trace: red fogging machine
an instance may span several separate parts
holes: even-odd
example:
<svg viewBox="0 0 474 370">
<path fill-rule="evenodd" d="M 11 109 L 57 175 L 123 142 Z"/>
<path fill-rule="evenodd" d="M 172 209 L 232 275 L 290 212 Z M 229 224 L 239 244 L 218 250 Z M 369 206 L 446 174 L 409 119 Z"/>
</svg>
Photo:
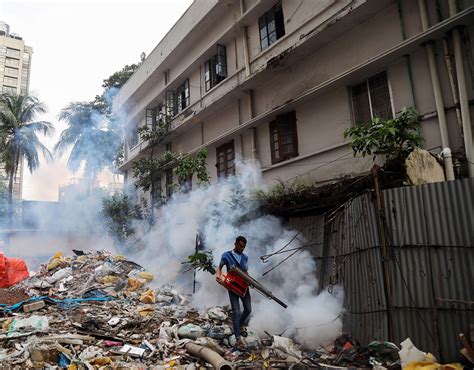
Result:
<svg viewBox="0 0 474 370">
<path fill-rule="evenodd" d="M 266 288 L 256 280 L 242 270 L 236 266 L 232 266 L 230 270 L 224 277 L 224 281 L 218 280 L 219 284 L 223 285 L 226 289 L 233 292 L 241 297 L 244 297 L 249 287 L 252 287 L 266 297 L 274 301 L 282 306 L 282 307 L 287 308 L 287 305 L 272 294 L 272 292 Z"/>
</svg>

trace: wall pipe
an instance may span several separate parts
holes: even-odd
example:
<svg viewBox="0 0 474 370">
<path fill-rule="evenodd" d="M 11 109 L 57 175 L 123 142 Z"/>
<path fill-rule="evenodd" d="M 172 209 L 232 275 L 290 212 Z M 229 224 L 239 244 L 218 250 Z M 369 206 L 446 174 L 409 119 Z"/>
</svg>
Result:
<svg viewBox="0 0 474 370">
<path fill-rule="evenodd" d="M 185 349 L 192 355 L 198 358 L 201 358 L 208 363 L 212 365 L 215 370 L 232 370 L 233 368 L 232 364 L 228 362 L 216 352 L 208 348 L 190 342 L 185 345 Z"/>
<path fill-rule="evenodd" d="M 252 162 L 255 167 L 256 166 L 258 161 L 257 139 L 256 138 L 256 130 L 255 126 L 250 128 L 251 134 L 251 140 Z M 248 90 L 248 101 L 249 117 L 251 120 L 254 116 L 253 97 L 253 90 Z"/>
<path fill-rule="evenodd" d="M 427 53 L 432 84 L 439 124 L 441 139 L 441 143 L 444 151 L 445 148 L 449 148 L 449 142 L 446 118 L 444 105 L 439 78 L 434 49 L 434 42 L 429 42 L 425 45 Z M 418 0 L 419 9 L 421 22 L 423 31 L 427 30 L 429 27 L 429 22 L 427 9 L 425 0 Z M 447 178 L 449 174 L 454 173 L 452 165 L 452 160 L 444 161 L 445 173 Z"/>
<path fill-rule="evenodd" d="M 467 161 L 468 173 L 468 177 L 474 177 L 474 163 L 473 142 L 471 122 L 465 76 L 461 45 L 461 37 L 459 28 L 454 28 L 452 31 L 453 42 L 454 46 L 455 62 L 459 94 L 464 140 L 464 144 Z M 456 0 L 448 0 L 450 17 L 454 16 L 457 12 Z"/>
<path fill-rule="evenodd" d="M 443 100 L 441 90 L 437 65 L 436 62 L 433 43 L 430 42 L 425 45 L 426 47 L 428 58 L 430 73 L 432 82 L 436 108 L 438 116 L 440 130 L 442 146 L 444 148 L 449 146 L 448 134 Z M 425 0 L 419 0 L 418 2 L 423 32 L 424 31 L 429 28 L 429 24 L 426 4 Z"/>
<path fill-rule="evenodd" d="M 449 148 L 444 148 L 441 153 L 442 156 L 444 161 L 445 170 L 446 180 L 449 181 L 455 180 L 452 157 L 451 149 Z"/>
<path fill-rule="evenodd" d="M 443 40 L 443 47 L 445 64 L 448 74 L 451 90 L 452 95 L 455 107 L 457 121 L 461 134 L 461 139 L 464 143 L 463 137 L 461 112 L 459 106 L 459 100 L 456 81 L 454 75 L 455 71 L 454 70 L 452 61 L 449 49 L 448 36 L 444 36 L 442 42 Z M 438 18 L 438 22 L 442 22 L 443 18 L 441 10 L 440 0 L 436 0 L 436 5 Z"/>
<path fill-rule="evenodd" d="M 246 77 L 249 77 L 251 73 L 250 66 L 250 59 L 248 41 L 248 36 L 247 27 L 244 27 L 242 31 L 242 35 L 244 50 L 244 55 L 245 73 Z"/>
</svg>

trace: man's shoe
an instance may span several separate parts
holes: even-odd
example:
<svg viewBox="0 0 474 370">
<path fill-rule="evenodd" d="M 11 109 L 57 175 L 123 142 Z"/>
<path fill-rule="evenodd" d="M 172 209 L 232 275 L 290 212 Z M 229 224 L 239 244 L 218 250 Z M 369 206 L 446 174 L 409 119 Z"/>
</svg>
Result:
<svg viewBox="0 0 474 370">
<path fill-rule="evenodd" d="M 244 341 L 239 337 L 236 342 L 235 344 L 235 348 L 240 351 L 243 352 L 246 350 L 246 345 Z"/>
</svg>

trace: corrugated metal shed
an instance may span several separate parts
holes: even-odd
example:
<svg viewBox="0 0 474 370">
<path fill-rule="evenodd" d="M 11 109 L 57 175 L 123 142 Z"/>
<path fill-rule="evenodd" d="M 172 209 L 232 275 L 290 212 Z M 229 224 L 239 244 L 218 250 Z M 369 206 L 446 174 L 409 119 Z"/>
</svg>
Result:
<svg viewBox="0 0 474 370">
<path fill-rule="evenodd" d="M 420 349 L 434 353 L 441 361 L 457 361 L 460 347 L 458 332 L 469 332 L 469 324 L 474 322 L 474 201 L 474 178 L 454 181 L 398 188 L 382 191 L 383 210 L 381 219 L 389 246 L 388 267 L 390 281 L 388 290 L 384 281 L 383 264 L 374 194 L 366 194 L 350 201 L 335 215 L 315 216 L 311 218 L 290 219 L 290 225 L 297 228 L 312 222 L 311 233 L 303 231 L 310 241 L 315 242 L 313 253 L 319 264 L 318 278 L 322 287 L 327 288 L 334 284 L 343 284 L 345 291 L 345 305 L 347 312 L 344 316 L 344 328 L 365 343 L 375 340 L 390 340 L 398 344 L 409 336 Z M 387 306 L 387 291 L 391 291 L 391 307 Z M 392 318 L 392 333 L 390 334 L 388 320 L 390 314 Z"/>
</svg>

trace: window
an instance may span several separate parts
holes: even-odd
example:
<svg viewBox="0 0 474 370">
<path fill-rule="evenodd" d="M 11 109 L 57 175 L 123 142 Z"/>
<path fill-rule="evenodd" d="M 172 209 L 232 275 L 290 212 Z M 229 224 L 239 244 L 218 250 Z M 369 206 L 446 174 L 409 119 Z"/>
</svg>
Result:
<svg viewBox="0 0 474 370">
<path fill-rule="evenodd" d="M 272 164 L 278 163 L 294 157 L 298 156 L 298 146 L 296 122 L 296 115 L 294 111 L 277 116 L 275 121 L 270 122 L 270 139 L 272 160 Z"/>
<path fill-rule="evenodd" d="M 12 94 L 16 94 L 16 88 L 5 86 L 3 86 L 3 92 L 6 93 Z"/>
<path fill-rule="evenodd" d="M 172 117 L 176 115 L 182 111 L 190 105 L 190 90 L 189 79 L 187 79 L 174 91 L 166 91 L 165 96 L 166 116 Z"/>
<path fill-rule="evenodd" d="M 172 196 L 173 190 L 173 170 L 172 168 L 168 168 L 165 173 L 166 189 L 166 194 L 167 198 L 170 198 Z"/>
<path fill-rule="evenodd" d="M 18 83 L 18 79 L 16 78 L 9 77 L 5 76 L 3 79 L 3 83 L 6 85 L 13 86 L 11 87 L 16 87 Z"/>
<path fill-rule="evenodd" d="M 18 75 L 18 69 L 15 68 L 5 67 L 5 75 L 8 75 L 13 77 L 17 77 Z"/>
<path fill-rule="evenodd" d="M 177 110 L 178 114 L 180 112 L 190 105 L 190 94 L 189 83 L 189 79 L 187 79 L 184 83 L 177 88 L 176 95 L 176 102 Z"/>
<path fill-rule="evenodd" d="M 351 94 L 354 119 L 356 124 L 364 124 L 370 122 L 373 118 L 378 117 L 384 119 L 389 119 L 393 118 L 393 115 L 386 72 L 381 73 L 372 77 L 361 83 L 351 87 Z"/>
<path fill-rule="evenodd" d="M 7 57 L 5 60 L 5 65 L 7 66 L 14 67 L 18 67 L 19 65 L 19 60 L 10 58 Z"/>
<path fill-rule="evenodd" d="M 166 115 L 169 117 L 172 117 L 176 115 L 175 95 L 173 91 L 166 91 L 165 96 Z"/>
<path fill-rule="evenodd" d="M 129 149 L 135 147 L 138 143 L 139 142 L 138 127 L 137 125 L 133 125 L 135 126 L 130 130 L 128 140 Z"/>
<path fill-rule="evenodd" d="M 272 44 L 285 35 L 283 15 L 281 1 L 280 1 L 268 11 L 264 15 L 259 18 L 259 26 L 260 38 L 261 50 L 265 49 Z"/>
<path fill-rule="evenodd" d="M 231 175 L 235 175 L 235 166 L 234 161 L 235 157 L 234 146 L 234 140 L 222 145 L 216 149 L 216 157 L 217 161 L 216 162 L 217 172 L 218 178 L 224 178 Z"/>
<path fill-rule="evenodd" d="M 183 178 L 179 178 L 179 182 L 180 190 L 181 192 L 186 193 L 192 190 L 192 173 L 191 175 Z"/>
<path fill-rule="evenodd" d="M 227 76 L 226 51 L 225 46 L 217 45 L 217 54 L 215 55 L 205 63 L 205 73 L 204 77 L 205 81 L 205 90 L 208 91 L 225 79 Z"/>
<path fill-rule="evenodd" d="M 6 55 L 14 58 L 19 59 L 20 57 L 20 50 L 16 49 L 9 48 L 7 47 L 6 51 Z"/>
<path fill-rule="evenodd" d="M 155 206 L 159 206 L 161 203 L 161 195 L 162 191 L 161 184 L 161 176 L 159 176 L 155 178 L 153 184 L 153 191 L 151 192 L 151 196 L 152 204 Z"/>
<path fill-rule="evenodd" d="M 30 56 L 30 54 L 25 52 L 24 54 L 23 52 L 23 64 L 29 64 Z"/>
<path fill-rule="evenodd" d="M 146 123 L 147 127 L 151 128 L 151 129 L 155 128 L 156 124 L 156 113 L 155 109 L 146 109 Z"/>
</svg>

